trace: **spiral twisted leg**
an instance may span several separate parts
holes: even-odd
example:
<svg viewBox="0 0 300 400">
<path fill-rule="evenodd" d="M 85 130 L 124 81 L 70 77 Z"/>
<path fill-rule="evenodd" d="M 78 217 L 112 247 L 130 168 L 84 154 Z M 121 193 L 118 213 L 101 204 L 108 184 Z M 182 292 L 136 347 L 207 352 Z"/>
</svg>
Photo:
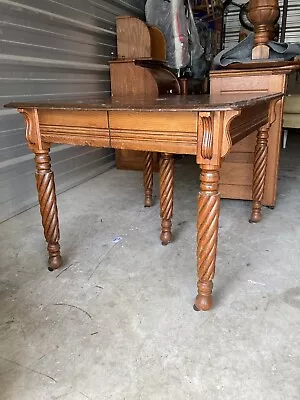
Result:
<svg viewBox="0 0 300 400">
<path fill-rule="evenodd" d="M 261 212 L 262 202 L 264 191 L 266 172 L 267 163 L 268 147 L 268 132 L 269 126 L 259 129 L 257 136 L 257 141 L 255 149 L 255 155 L 253 175 L 253 179 L 252 194 L 253 198 L 252 207 L 252 213 L 249 222 L 258 223 L 261 219 Z"/>
<path fill-rule="evenodd" d="M 212 289 L 213 285 L 212 281 L 215 271 L 218 231 L 218 226 L 220 207 L 219 178 L 219 170 L 206 170 L 203 168 L 200 175 L 200 191 L 198 197 L 197 235 L 197 259 L 198 287 L 198 294 L 195 301 L 194 309 L 197 311 L 201 310 L 205 311 L 210 309 L 212 305 Z"/>
<path fill-rule="evenodd" d="M 41 217 L 44 230 L 44 235 L 48 245 L 47 247 L 49 255 L 48 264 L 49 262 L 49 270 L 53 270 L 59 268 L 63 262 L 60 253 L 60 249 L 59 240 L 60 236 L 59 231 L 59 226 L 54 179 L 54 175 L 51 169 L 51 160 L 49 154 L 49 150 L 38 150 L 35 152 L 36 172 L 36 178 Z"/>
<path fill-rule="evenodd" d="M 161 233 L 160 238 L 163 245 L 166 245 L 171 242 L 172 234 L 171 236 L 171 231 L 173 211 L 173 204 L 174 182 L 174 159 L 172 154 L 166 153 L 162 153 L 160 159 L 160 205 L 161 227 Z"/>
<path fill-rule="evenodd" d="M 147 207 L 151 207 L 152 205 L 153 180 L 153 153 L 151 152 L 145 152 L 144 165 L 143 173 L 144 179 L 144 206 Z"/>
</svg>

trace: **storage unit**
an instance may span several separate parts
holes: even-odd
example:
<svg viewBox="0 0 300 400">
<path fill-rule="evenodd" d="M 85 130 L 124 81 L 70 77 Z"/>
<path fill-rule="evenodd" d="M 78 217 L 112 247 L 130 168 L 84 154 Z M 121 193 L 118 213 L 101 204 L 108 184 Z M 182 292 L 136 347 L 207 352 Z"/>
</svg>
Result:
<svg viewBox="0 0 300 400">
<path fill-rule="evenodd" d="M 3 104 L 13 101 L 34 100 L 95 98 L 104 93 L 110 93 L 109 61 L 116 56 L 116 31 L 115 20 L 118 15 L 132 15 L 144 18 L 144 0 L 61 0 L 56 1 L 42 0 L 0 0 L 0 27 L 1 31 L 0 48 L 0 155 L 0 222 L 36 204 L 37 199 L 32 169 L 34 157 L 25 144 L 24 129 L 24 121 L 16 111 L 2 109 Z M 60 192 L 80 183 L 104 171 L 114 165 L 114 153 L 110 150 L 79 147 L 75 148 L 67 145 L 54 146 L 51 152 L 54 170 L 56 174 L 57 191 Z"/>
</svg>

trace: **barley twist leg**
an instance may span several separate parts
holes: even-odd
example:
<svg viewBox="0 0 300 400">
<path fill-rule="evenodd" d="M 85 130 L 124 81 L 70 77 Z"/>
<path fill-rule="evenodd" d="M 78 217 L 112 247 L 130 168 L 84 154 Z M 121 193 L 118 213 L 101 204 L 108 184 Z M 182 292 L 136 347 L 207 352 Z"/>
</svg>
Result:
<svg viewBox="0 0 300 400">
<path fill-rule="evenodd" d="M 201 310 L 206 311 L 212 307 L 212 289 L 213 285 L 212 281 L 215 273 L 216 253 L 217 249 L 218 229 L 218 225 L 220 209 L 219 176 L 219 170 L 205 170 L 203 166 L 200 176 L 200 191 L 198 197 L 197 235 L 197 254 L 198 294 L 195 301 L 194 309 L 197 311 Z"/>
<path fill-rule="evenodd" d="M 49 270 L 53 270 L 59 268 L 63 262 L 60 253 L 59 237 L 60 239 L 59 228 L 58 213 L 56 201 L 55 185 L 54 180 L 54 175 L 51 169 L 51 161 L 49 153 L 49 150 L 38 150 L 35 152 L 36 172 L 36 177 L 38 196 L 40 207 L 40 211 L 42 218 L 42 222 L 44 230 L 44 235 L 48 245 L 47 247 L 49 255 L 48 263 L 49 265 Z"/>
<path fill-rule="evenodd" d="M 172 154 L 166 153 L 162 153 L 160 159 L 160 205 L 161 227 L 161 233 L 160 238 L 163 245 L 166 245 L 171 242 L 172 234 L 171 236 L 171 231 L 173 211 L 173 204 L 174 182 L 174 159 Z"/>
<path fill-rule="evenodd" d="M 261 219 L 261 214 L 262 202 L 264 191 L 266 172 L 267 165 L 268 145 L 268 126 L 259 129 L 257 136 L 257 141 L 255 149 L 255 155 L 253 175 L 253 179 L 252 194 L 253 198 L 252 207 L 252 213 L 249 222 L 254 223 L 258 223 Z"/>
<path fill-rule="evenodd" d="M 144 206 L 147 207 L 151 207 L 153 203 L 152 199 L 153 185 L 153 153 L 151 152 L 145 152 L 144 165 L 143 173 L 144 179 Z"/>
</svg>

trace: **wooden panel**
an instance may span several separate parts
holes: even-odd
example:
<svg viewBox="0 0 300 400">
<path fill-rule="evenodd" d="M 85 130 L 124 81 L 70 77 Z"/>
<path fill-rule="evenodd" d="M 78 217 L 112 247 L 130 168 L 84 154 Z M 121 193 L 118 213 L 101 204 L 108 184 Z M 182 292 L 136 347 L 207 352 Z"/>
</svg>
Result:
<svg viewBox="0 0 300 400">
<path fill-rule="evenodd" d="M 157 27 L 153 26 L 148 27 L 151 39 L 151 57 L 157 60 L 160 60 L 165 61 L 166 59 L 166 42 L 163 34 Z"/>
<path fill-rule="evenodd" d="M 39 114 L 40 130 L 42 135 L 42 139 L 46 142 L 64 143 L 69 144 L 88 145 L 102 147 L 110 147 L 107 111 L 97 111 L 99 112 L 81 110 L 83 111 L 57 110 L 42 110 L 40 109 L 38 113 Z M 80 137 L 80 139 L 76 140 L 76 136 Z M 76 118 L 74 118 L 74 113 L 76 113 Z"/>
<path fill-rule="evenodd" d="M 249 153 L 241 152 L 231 152 L 225 157 L 224 161 L 232 163 L 248 163 L 253 164 L 254 160 L 254 152 Z"/>
<path fill-rule="evenodd" d="M 254 153 L 254 149 L 256 141 L 256 132 L 253 132 L 253 133 L 239 142 L 235 144 L 232 148 L 231 152 L 238 153 L 247 153 L 251 152 Z"/>
<path fill-rule="evenodd" d="M 252 196 L 252 186 L 235 185 L 229 184 L 220 184 L 220 190 L 222 199 L 223 198 L 235 199 L 248 200 L 253 197 Z"/>
<path fill-rule="evenodd" d="M 264 192 L 263 204 L 267 206 L 274 206 L 276 202 L 277 190 L 278 176 L 279 162 L 281 146 L 282 128 L 283 106 L 283 99 L 279 100 L 276 106 L 276 120 L 272 125 L 269 131 L 268 159 L 266 175 L 265 191 Z M 272 87 L 274 91 L 277 90 L 278 92 L 282 91 L 284 92 L 286 87 L 287 75 L 278 75 L 272 77 Z"/>
<path fill-rule="evenodd" d="M 241 114 L 238 117 L 234 119 L 230 126 L 230 132 L 232 143 L 235 144 L 242 140 L 242 139 L 248 137 L 246 136 L 254 132 L 257 132 L 258 128 L 267 124 L 269 120 L 269 115 L 268 110 L 260 106 L 262 105 L 256 105 L 250 107 L 245 110 L 242 110 Z M 251 144 L 248 141 L 249 145 L 248 151 L 252 150 L 251 149 Z M 254 151 L 254 146 L 253 144 L 252 149 Z"/>
<path fill-rule="evenodd" d="M 253 165 L 250 163 L 239 163 L 225 162 L 222 164 L 220 178 L 220 183 L 251 186 L 252 185 L 253 169 Z M 250 181 L 251 185 L 248 185 Z"/>
<path fill-rule="evenodd" d="M 158 96 L 159 92 L 157 84 L 150 71 L 146 68 L 138 66 L 133 62 L 126 62 L 122 63 L 116 62 L 112 62 L 110 65 L 111 83 L 111 91 L 113 96 L 135 95 L 144 95 L 146 92 L 148 96 Z"/>
<path fill-rule="evenodd" d="M 212 91 L 222 94 L 233 93 L 233 92 L 238 93 L 259 93 L 263 94 L 269 92 L 269 79 L 267 78 L 262 80 L 260 76 L 252 77 L 249 81 L 245 81 L 245 76 L 239 76 L 237 77 L 231 76 L 229 81 L 227 77 L 213 79 L 211 82 L 212 83 L 211 88 Z"/>
<path fill-rule="evenodd" d="M 124 150 L 120 151 L 121 150 L 116 150 L 116 161 L 117 167 L 118 169 L 137 170 L 142 171 L 144 167 L 144 160 L 145 152 L 141 151 Z M 157 153 L 153 153 L 154 166 L 153 167 L 155 172 L 158 172 L 159 168 L 158 160 L 159 158 L 159 154 Z"/>
<path fill-rule="evenodd" d="M 117 38 L 118 58 L 132 59 L 141 58 L 147 58 L 151 57 L 151 39 L 149 31 L 147 25 L 141 20 L 137 18 L 133 17 L 123 16 L 125 17 L 119 17 L 116 19 L 117 31 Z"/>
<path fill-rule="evenodd" d="M 120 111 L 111 111 L 109 114 L 109 122 L 111 137 L 111 144 L 114 148 L 123 149 L 164 152 L 183 154 L 196 154 L 197 138 L 197 112 L 176 112 L 176 119 L 172 117 L 175 115 L 171 112 L 154 113 L 148 112 L 132 113 Z"/>
<path fill-rule="evenodd" d="M 186 133 L 184 135 L 164 132 L 142 131 L 135 131 L 131 130 L 127 131 L 121 130 L 111 130 L 111 147 L 118 149 L 123 149 L 138 150 L 156 152 L 164 152 L 176 154 L 186 154 L 195 155 L 197 148 L 197 141 L 195 135 Z"/>
<path fill-rule="evenodd" d="M 139 129 L 147 131 L 148 126 L 155 135 L 155 132 L 168 132 L 195 133 L 195 137 L 196 139 L 197 125 L 197 112 L 176 112 L 176 120 L 174 117 L 174 113 L 172 112 L 150 113 L 152 112 L 141 112 L 137 115 L 129 112 L 117 111 L 109 113 L 109 123 L 111 129 L 134 130 L 139 130 Z"/>
<path fill-rule="evenodd" d="M 75 126 L 80 127 L 84 126 L 88 128 L 90 127 L 99 128 L 108 128 L 108 119 L 106 111 L 96 111 L 83 110 L 79 111 L 63 110 L 48 110 L 38 109 L 39 120 L 40 124 L 50 124 L 60 126 L 58 125 Z M 74 113 L 76 114 L 76 118 L 74 118 Z"/>
</svg>

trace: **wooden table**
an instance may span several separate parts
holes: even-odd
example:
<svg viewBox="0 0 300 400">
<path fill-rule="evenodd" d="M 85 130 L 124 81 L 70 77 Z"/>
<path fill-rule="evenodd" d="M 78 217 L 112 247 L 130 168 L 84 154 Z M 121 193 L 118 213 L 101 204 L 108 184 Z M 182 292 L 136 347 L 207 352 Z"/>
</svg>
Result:
<svg viewBox="0 0 300 400">
<path fill-rule="evenodd" d="M 251 222 L 258 222 L 261 217 L 261 203 L 263 195 L 267 161 L 268 139 L 268 131 L 275 118 L 275 106 L 277 101 L 281 99 L 282 93 L 265 95 L 167 96 L 163 98 L 112 98 L 100 100 L 96 103 L 75 102 L 68 104 L 58 102 L 52 103 L 11 103 L 6 107 L 15 108 L 24 115 L 26 122 L 26 138 L 30 149 L 35 153 L 37 189 L 45 238 L 48 244 L 49 262 L 49 270 L 59 268 L 62 264 L 59 241 L 59 224 L 54 179 L 49 152 L 51 143 L 61 143 L 120 149 L 141 150 L 161 153 L 160 170 L 161 242 L 167 245 L 171 240 L 171 222 L 173 210 L 174 154 L 187 154 L 196 155 L 196 160 L 200 167 L 200 187 L 198 199 L 197 234 L 197 254 L 198 294 L 193 307 L 197 310 L 209 310 L 212 305 L 212 282 L 215 272 L 220 204 L 219 182 L 221 162 L 233 145 L 257 129 L 257 138 L 253 178 L 253 198 Z"/>
</svg>

